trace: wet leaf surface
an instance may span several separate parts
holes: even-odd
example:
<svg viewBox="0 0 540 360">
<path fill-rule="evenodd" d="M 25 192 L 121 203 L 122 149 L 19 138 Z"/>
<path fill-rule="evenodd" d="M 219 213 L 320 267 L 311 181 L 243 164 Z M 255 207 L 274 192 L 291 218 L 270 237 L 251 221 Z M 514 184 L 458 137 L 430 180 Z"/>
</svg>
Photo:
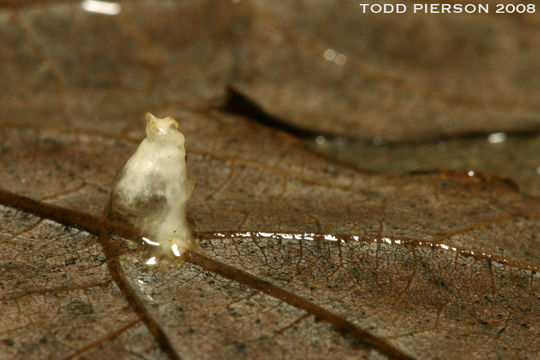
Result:
<svg viewBox="0 0 540 360">
<path fill-rule="evenodd" d="M 540 200 L 519 195 L 513 183 L 488 174 L 446 171 L 396 175 L 383 175 L 355 169 L 316 155 L 299 139 L 245 117 L 224 113 L 216 106 L 230 83 L 261 105 L 292 121 L 315 114 L 326 116 L 323 108 L 310 112 L 300 105 L 292 112 L 265 91 L 289 93 L 292 102 L 302 93 L 310 104 L 310 92 L 293 90 L 310 83 L 299 74 L 291 77 L 266 71 L 269 61 L 294 74 L 296 65 L 312 73 L 325 59 L 288 37 L 299 30 L 269 5 L 195 2 L 141 2 L 122 3 L 122 12 L 114 18 L 82 12 L 79 3 L 60 2 L 14 10 L 6 6 L 0 13 L 0 43 L 15 50 L 4 57 L 0 146 L 1 202 L 0 253 L 0 299 L 4 315 L 0 321 L 0 357 L 31 358 L 301 358 L 307 356 L 314 358 L 534 358 L 538 355 L 540 314 L 538 285 Z M 136 234 L 101 217 L 115 173 L 144 137 L 142 114 L 147 111 L 176 116 L 187 139 L 188 163 L 197 183 L 188 212 L 204 252 L 186 254 L 183 260 L 159 258 L 156 265 L 146 263 L 155 254 L 138 240 Z M 329 96 L 326 87 L 310 87 L 314 97 Z M 533 111 L 535 105 L 524 102 L 514 111 Z M 280 57 L 290 56 L 290 68 L 282 65 Z M 522 126 L 505 113 L 507 124 Z M 203 30 L 199 26 L 201 19 L 212 19 Z M 281 80 L 283 88 L 265 77 Z M 310 130 L 322 131 L 312 120 Z"/>
<path fill-rule="evenodd" d="M 540 136 L 527 136 L 507 135 L 503 133 L 494 133 L 487 136 L 478 136 L 460 139 L 444 140 L 420 144 L 380 145 L 358 141 L 349 141 L 342 138 L 330 139 L 320 136 L 306 140 L 307 144 L 311 145 L 313 149 L 335 159 L 366 170 L 395 173 L 441 169 L 449 169 L 465 171 L 488 172 L 504 178 L 512 179 L 518 185 L 520 193 L 531 196 L 540 196 L 540 160 L 538 153 L 540 146 Z"/>
</svg>

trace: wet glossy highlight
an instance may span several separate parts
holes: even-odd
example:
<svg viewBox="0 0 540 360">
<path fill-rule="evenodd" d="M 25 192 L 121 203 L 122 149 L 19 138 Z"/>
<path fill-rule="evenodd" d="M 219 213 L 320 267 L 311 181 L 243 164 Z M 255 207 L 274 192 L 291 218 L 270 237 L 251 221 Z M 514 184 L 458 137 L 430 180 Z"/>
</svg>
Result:
<svg viewBox="0 0 540 360">
<path fill-rule="evenodd" d="M 398 238 L 392 238 L 385 236 L 376 237 L 356 235 L 339 235 L 308 232 L 269 232 L 251 231 L 237 232 L 231 231 L 229 232 L 199 232 L 194 235 L 201 240 L 215 240 L 224 239 L 247 238 L 283 240 L 318 241 L 327 241 L 343 243 L 353 243 L 357 242 L 383 244 L 398 246 L 429 248 L 436 250 L 451 252 L 466 257 L 471 256 L 478 260 L 485 260 L 513 267 L 518 267 L 538 273 L 540 269 L 537 265 L 512 259 L 502 256 L 450 245 L 436 241 L 415 239 L 402 237 Z"/>
</svg>

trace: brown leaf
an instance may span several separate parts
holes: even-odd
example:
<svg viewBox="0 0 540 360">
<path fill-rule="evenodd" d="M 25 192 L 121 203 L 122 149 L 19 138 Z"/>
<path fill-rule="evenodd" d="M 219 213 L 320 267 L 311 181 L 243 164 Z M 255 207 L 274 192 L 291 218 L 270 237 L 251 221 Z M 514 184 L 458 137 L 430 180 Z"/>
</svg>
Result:
<svg viewBox="0 0 540 360">
<path fill-rule="evenodd" d="M 537 42 L 538 13 L 521 16 L 497 16 L 451 15 L 438 17 L 408 14 L 382 16 L 362 14 L 357 3 L 349 1 L 291 1 L 280 3 L 253 0 L 237 2 L 183 1 L 172 2 L 136 1 L 123 4 L 119 15 L 114 17 L 94 15 L 82 12 L 78 3 L 31 7 L 15 14 L 2 14 L 3 28 L 8 29 L 0 39 L 10 49 L 19 40 L 25 41 L 9 56 L 10 65 L 1 71 L 7 98 L 16 98 L 4 105 L 6 118 L 35 122 L 45 113 L 52 115 L 59 106 L 64 112 L 55 114 L 56 123 L 85 127 L 85 120 L 96 119 L 114 126 L 123 115 L 134 117 L 150 107 L 173 102 L 196 104 L 225 96 L 225 86 L 229 85 L 284 122 L 305 131 L 372 139 L 379 136 L 387 141 L 431 139 L 446 136 L 494 131 L 537 131 L 540 126 L 537 101 L 539 91 L 537 77 L 540 67 Z M 22 109 L 19 100 L 31 97 Z M 25 91 L 17 86 L 21 81 L 25 82 Z M 100 36 L 105 30 L 115 36 Z"/>
<path fill-rule="evenodd" d="M 16 45 L 5 74 L 0 140 L 1 209 L 0 246 L 0 297 L 4 314 L 0 323 L 0 358 L 218 358 L 489 358 L 535 358 L 539 349 L 538 242 L 540 204 L 538 199 L 520 196 L 511 183 L 490 175 L 443 172 L 389 176 L 353 169 L 315 155 L 297 138 L 242 117 L 216 111 L 213 100 L 223 94 L 226 83 L 258 62 L 240 49 L 252 49 L 242 44 L 236 58 L 227 43 L 261 15 L 250 7 L 185 1 L 174 4 L 144 2 L 122 3 L 122 14 L 108 18 L 82 12 L 78 3 L 58 3 L 0 12 L 2 42 Z M 176 116 L 186 137 L 189 163 L 197 182 L 188 212 L 204 253 L 186 253 L 184 265 L 174 259 L 159 258 L 157 266 L 146 263 L 155 254 L 138 240 L 132 230 L 101 218 L 114 174 L 143 138 L 142 114 L 147 111 Z M 213 16 L 205 30 L 196 29 L 197 20 Z M 261 39 L 248 41 L 264 54 L 273 48 L 261 49 Z M 278 90 L 272 82 L 251 82 Z M 215 42 L 193 42 L 200 35 Z M 103 29 L 109 29 L 115 36 L 102 36 Z M 294 86 L 294 76 L 282 83 Z M 219 49 L 211 60 L 206 52 Z M 281 112 L 279 104 L 272 103 L 271 108 Z M 229 29 L 233 18 L 239 28 Z"/>
<path fill-rule="evenodd" d="M 198 184 L 189 209 L 209 260 L 189 260 L 198 266 L 173 264 L 159 270 L 144 264 L 151 255 L 140 249 L 120 256 L 120 267 L 108 269 L 131 289 L 132 294 L 156 324 L 165 333 L 176 353 L 183 357 L 209 355 L 219 347 L 224 354 L 254 356 L 262 349 L 269 354 L 292 356 L 298 349 L 297 343 L 314 332 L 325 338 L 324 343 L 304 343 L 306 349 L 323 357 L 336 351 L 353 351 L 350 341 L 326 339 L 337 336 L 325 324 L 313 323 L 313 315 L 337 325 L 317 312 L 324 310 L 375 336 L 378 341 L 366 348 L 385 353 L 385 345 L 418 357 L 434 357 L 438 352 L 462 356 L 455 348 L 478 347 L 478 358 L 492 352 L 511 357 L 524 348 L 534 349 L 537 341 L 533 324 L 538 320 L 536 276 L 538 254 L 534 239 L 538 229 L 538 201 L 522 199 L 514 190 L 496 178 L 449 173 L 394 177 L 368 175 L 327 162 L 304 150 L 299 141 L 240 118 L 215 113 L 181 112 L 172 107 L 167 113 L 183 113 L 182 129 L 188 138 L 189 162 Z M 4 131 L 2 165 L 11 190 L 43 201 L 36 206 L 60 205 L 99 216 L 115 171 L 136 145 L 127 139 L 36 127 L 31 129 L 12 128 Z M 55 239 L 60 257 L 75 253 L 74 265 L 92 270 L 91 255 L 64 247 L 75 240 L 33 226 L 36 220 L 9 231 L 5 263 L 36 237 Z M 205 272 L 215 260 L 230 265 L 287 292 L 276 296 L 250 283 L 246 274 L 232 282 L 229 268 Z M 34 287 L 9 276 L 7 299 L 34 292 Z M 57 288 L 74 287 L 54 279 L 42 288 L 39 296 L 59 296 Z M 47 268 L 33 271 L 49 276 L 50 257 L 41 246 L 28 256 L 43 256 Z M 83 345 L 75 342 L 68 347 L 80 350 L 107 336 L 97 333 Z M 95 279 L 77 278 L 65 269 L 74 283 L 97 283 Z M 52 332 L 57 323 L 49 322 L 39 330 Z M 63 221 L 62 210 L 56 210 L 56 220 Z M 124 297 L 117 293 L 116 301 L 125 303 Z M 99 225 L 93 225 L 93 233 L 99 233 Z M 104 281 L 111 281 L 105 270 Z M 118 331 L 128 324 L 117 324 Z M 15 237 L 23 229 L 29 231 Z"/>
<path fill-rule="evenodd" d="M 302 0 L 281 2 L 254 0 L 241 2 L 243 10 L 251 14 L 250 31 L 245 35 L 246 53 L 251 60 L 247 65 L 249 76 L 240 76 L 234 83 L 236 89 L 259 104 L 268 112 L 301 129 L 329 134 L 371 139 L 378 137 L 388 141 L 430 139 L 452 135 L 493 131 L 538 130 L 540 125 L 537 97 L 539 86 L 535 79 L 540 72 L 538 48 L 539 36 L 535 29 L 539 24 L 538 12 L 524 16 L 502 16 L 495 14 L 495 5 L 506 1 L 487 1 L 492 9 L 490 15 L 424 15 L 411 13 L 412 1 L 405 1 L 409 9 L 406 14 L 382 15 L 363 14 L 355 1 Z M 264 50 L 249 42 L 265 44 Z M 387 2 L 373 0 L 370 4 Z"/>
</svg>

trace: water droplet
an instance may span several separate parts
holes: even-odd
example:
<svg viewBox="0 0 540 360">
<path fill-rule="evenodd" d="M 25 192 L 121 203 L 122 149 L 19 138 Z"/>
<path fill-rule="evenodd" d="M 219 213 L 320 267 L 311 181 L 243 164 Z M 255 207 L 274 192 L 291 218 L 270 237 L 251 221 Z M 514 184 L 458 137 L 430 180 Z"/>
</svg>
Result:
<svg viewBox="0 0 540 360">
<path fill-rule="evenodd" d="M 336 51 L 330 48 L 328 49 L 326 49 L 323 55 L 325 59 L 325 60 L 330 61 L 334 61 L 336 57 Z"/>
<path fill-rule="evenodd" d="M 315 138 L 315 142 L 319 145 L 321 145 L 325 144 L 327 140 L 326 139 L 324 136 L 320 135 Z"/>
<path fill-rule="evenodd" d="M 155 265 L 157 262 L 156 257 L 152 257 L 150 258 L 146 261 L 147 266 L 148 265 Z"/>
<path fill-rule="evenodd" d="M 389 238 L 385 237 L 384 236 L 381 240 L 386 243 L 388 244 L 392 244 L 392 240 Z"/>
<path fill-rule="evenodd" d="M 342 66 L 346 63 L 347 59 L 347 57 L 343 54 L 338 54 L 335 59 L 336 64 Z"/>
<path fill-rule="evenodd" d="M 467 173 L 467 174 L 469 177 L 473 177 L 475 174 L 475 172 L 471 170 L 470 169 Z"/>
<path fill-rule="evenodd" d="M 324 235 L 324 239 L 327 240 L 332 241 L 336 241 L 338 240 L 334 235 L 328 234 L 326 235 Z"/>
<path fill-rule="evenodd" d="M 174 255 L 178 257 L 181 255 L 179 250 L 177 244 L 173 244 L 171 247 L 172 250 Z"/>
<path fill-rule="evenodd" d="M 487 139 L 489 143 L 494 144 L 505 142 L 507 138 L 507 135 L 503 132 L 496 132 L 498 133 L 493 133 L 489 135 Z"/>
<path fill-rule="evenodd" d="M 158 246 L 161 244 L 158 242 L 153 241 L 146 237 L 142 237 L 142 240 L 146 243 L 153 246 Z"/>
<path fill-rule="evenodd" d="M 85 11 L 107 15 L 117 15 L 121 12 L 121 7 L 120 3 L 95 0 L 83 0 L 81 4 L 81 8 Z"/>
</svg>

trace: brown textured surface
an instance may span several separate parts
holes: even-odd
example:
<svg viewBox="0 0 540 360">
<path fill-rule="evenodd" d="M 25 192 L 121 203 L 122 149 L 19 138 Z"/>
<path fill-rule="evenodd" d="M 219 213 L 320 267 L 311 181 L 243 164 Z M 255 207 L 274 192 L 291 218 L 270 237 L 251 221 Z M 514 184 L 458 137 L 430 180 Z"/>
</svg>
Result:
<svg viewBox="0 0 540 360">
<path fill-rule="evenodd" d="M 377 145 L 360 141 L 345 141 L 341 138 L 331 139 L 318 137 L 306 141 L 314 150 L 322 153 L 338 161 L 344 162 L 356 167 L 377 172 L 398 173 L 416 171 L 425 171 L 447 169 L 466 171 L 486 172 L 510 179 L 518 185 L 520 193 L 531 196 L 540 196 L 540 135 L 528 136 L 509 135 L 504 139 L 506 135 L 502 133 L 497 133 L 489 136 L 471 137 L 419 144 Z"/>
<path fill-rule="evenodd" d="M 388 141 L 431 139 L 450 135 L 483 132 L 536 129 L 540 127 L 539 109 L 537 99 L 540 88 L 536 79 L 540 71 L 540 63 L 537 51 L 540 38 L 537 31 L 540 19 L 538 13 L 519 16 L 494 15 L 495 4 L 506 1 L 484 1 L 491 6 L 491 15 L 426 15 L 410 14 L 369 16 L 361 13 L 356 1 L 316 1 L 270 2 L 262 0 L 244 3 L 254 3 L 255 12 L 260 18 L 253 27 L 266 34 L 274 33 L 267 52 L 253 51 L 256 67 L 266 64 L 271 70 L 256 76 L 238 81 L 238 88 L 270 112 L 300 127 L 327 133 L 370 139 L 378 136 Z M 323 55 L 328 48 L 346 56 L 345 64 L 324 60 Z"/>
<path fill-rule="evenodd" d="M 540 314 L 538 289 L 540 208 L 539 199 L 520 196 L 512 183 L 487 174 L 446 171 L 421 174 L 381 175 L 350 168 L 315 155 L 298 139 L 243 117 L 224 114 L 215 105 L 230 79 L 240 79 L 257 61 L 248 53 L 267 39 L 247 40 L 233 52 L 226 41 L 191 41 L 195 36 L 237 40 L 236 34 L 261 16 L 274 18 L 273 10 L 252 6 L 226 4 L 210 6 L 204 2 L 145 2 L 125 3 L 117 18 L 83 13 L 78 3 L 54 2 L 14 10 L 2 3 L 0 41 L 14 51 L 2 54 L 2 112 L 0 116 L 0 298 L 3 314 L 0 324 L 0 358 L 221 358 L 449 358 L 534 358 L 538 356 Z M 152 251 L 117 235 L 136 238 L 130 230 L 104 221 L 101 215 L 115 173 L 143 137 L 143 112 L 176 116 L 186 137 L 188 164 L 198 182 L 188 209 L 204 254 L 187 253 L 184 263 L 159 258 L 156 266 L 145 265 Z M 202 30 L 195 27 L 199 19 L 211 16 L 216 19 Z M 264 34 L 252 32 L 250 36 L 277 36 L 272 27 Z M 273 91 L 279 88 L 271 82 L 260 82 Z M 261 54 L 279 53 L 259 46 Z M 280 81 L 294 87 L 294 77 Z M 277 114 L 286 110 L 273 102 Z M 230 29 L 231 17 L 238 28 Z"/>
<path fill-rule="evenodd" d="M 37 122 L 43 113 L 53 115 L 58 123 L 84 127 L 86 118 L 108 124 L 123 116 L 140 114 L 148 108 L 174 102 L 204 105 L 205 101 L 218 100 L 224 96 L 226 86 L 231 86 L 286 123 L 307 131 L 369 139 L 380 137 L 388 141 L 432 139 L 447 136 L 494 131 L 538 131 L 540 127 L 538 102 L 540 65 L 538 53 L 538 13 L 519 16 L 431 15 L 372 16 L 361 14 L 356 2 L 323 0 L 314 2 L 299 0 L 284 2 L 195 0 L 191 1 L 125 1 L 118 17 L 84 13 L 77 2 L 44 2 L 50 6 L 25 6 L 33 2 L 20 2 L 21 10 L 14 11 L 6 4 L 0 15 L 2 45 L 13 50 L 2 55 L 5 66 L 0 70 L 4 84 L 3 106 L 5 117 Z M 323 55 L 329 48 L 346 57 L 328 62 Z"/>
<path fill-rule="evenodd" d="M 62 234 L 69 230 L 50 223 L 34 225 L 38 220 L 4 208 L 4 266 L 12 270 L 3 274 L 4 296 L 11 311 L 18 312 L 18 295 L 35 292 L 30 270 L 11 265 L 16 255 L 43 259 L 44 266 L 33 270 L 37 275 L 51 279 L 39 288 L 62 316 L 70 316 L 60 305 L 60 296 L 70 303 L 82 295 L 57 288 L 86 287 L 103 291 L 95 282 L 107 281 L 112 304 L 127 313 L 125 296 L 141 318 L 152 317 L 146 326 L 158 326 L 157 341 L 163 333 L 174 354 L 182 358 L 213 356 L 217 350 L 229 356 L 296 356 L 305 352 L 325 358 L 325 354 L 367 356 L 370 351 L 399 351 L 417 358 L 464 356 L 457 349 L 474 347 L 478 359 L 491 354 L 532 358 L 538 347 L 535 324 L 539 319 L 537 279 L 538 261 L 538 200 L 521 197 L 509 183 L 487 175 L 470 176 L 456 172 L 393 176 L 367 174 L 328 162 L 307 151 L 299 140 L 240 118 L 213 112 L 202 113 L 173 107 L 162 111 L 182 117 L 181 126 L 188 140 L 189 164 L 198 183 L 188 210 L 209 260 L 192 260 L 210 272 L 193 265 L 166 264 L 156 268 L 144 264 L 150 256 L 145 249 L 129 251 L 118 258 L 115 254 L 118 242 L 109 243 L 102 254 L 95 237 L 85 235 L 96 253 L 65 247 L 77 240 Z M 37 213 L 53 204 L 87 213 L 80 226 L 98 235 L 101 230 L 98 219 L 114 174 L 136 146 L 136 142 L 124 137 L 43 126 L 14 127 L 3 130 L 2 174 L 11 193 L 21 194 L 2 199 L 5 204 L 25 208 L 15 200 L 21 195 L 40 200 L 24 209 Z M 123 323 L 103 334 L 94 329 L 84 342 L 73 346 L 73 351 L 131 351 L 130 336 L 110 334 L 123 329 Z M 51 268 L 55 257 L 67 257 L 78 267 L 77 276 L 68 276 L 73 283 L 65 283 L 57 272 L 69 274 L 70 267 Z M 49 348 L 9 330 L 6 337 L 47 354 Z M 353 326 L 355 336 L 342 338 L 328 326 L 339 319 Z M 77 226 L 77 217 L 68 217 L 62 207 L 46 215 L 58 221 Z M 92 263 L 96 256 L 118 265 L 102 268 L 99 281 Z M 285 291 L 259 289 L 246 274 Z M 35 330 L 54 332 L 58 322 L 46 320 Z M 228 264 L 242 272 L 236 278 L 229 268 L 212 267 L 213 260 Z M 12 317 L 7 328 L 23 326 L 21 317 Z M 33 317 L 51 311 L 36 305 Z M 363 331 L 378 340 L 372 345 L 364 340 Z M 124 287 L 121 293 L 110 287 L 119 280 Z M 136 350 L 151 353 L 153 347 L 140 345 Z M 300 233 L 323 233 L 310 240 Z M 82 321 L 107 322 L 106 315 L 103 320 L 85 317 Z M 105 350 L 92 345 L 102 341 L 108 345 Z M 65 343 L 56 335 L 49 341 Z M 314 316 L 323 320 L 313 323 Z"/>
</svg>

